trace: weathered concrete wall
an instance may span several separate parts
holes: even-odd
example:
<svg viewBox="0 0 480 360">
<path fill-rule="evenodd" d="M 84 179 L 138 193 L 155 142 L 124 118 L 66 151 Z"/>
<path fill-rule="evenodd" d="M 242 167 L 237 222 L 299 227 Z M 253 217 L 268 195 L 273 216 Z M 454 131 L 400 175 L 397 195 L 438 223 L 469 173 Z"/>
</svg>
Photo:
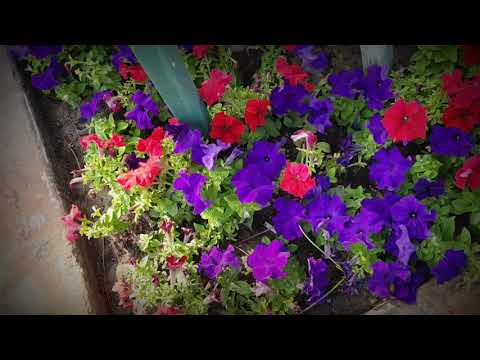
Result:
<svg viewBox="0 0 480 360">
<path fill-rule="evenodd" d="M 64 229 L 60 220 L 64 213 L 63 205 L 54 185 L 51 172 L 30 111 L 20 86 L 15 79 L 4 46 L 0 47 L 0 179 L 0 314 L 87 314 L 95 311 L 89 298 L 87 283 L 80 265 L 73 253 L 73 247 L 66 241 Z"/>
</svg>

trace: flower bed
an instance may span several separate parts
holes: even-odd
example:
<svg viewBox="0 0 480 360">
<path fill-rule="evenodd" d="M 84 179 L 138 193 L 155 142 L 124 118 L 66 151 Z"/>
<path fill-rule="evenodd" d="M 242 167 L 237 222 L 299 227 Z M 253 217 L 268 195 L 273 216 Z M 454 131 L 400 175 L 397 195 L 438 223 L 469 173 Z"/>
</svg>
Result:
<svg viewBox="0 0 480 360">
<path fill-rule="evenodd" d="M 316 310 L 339 294 L 347 298 L 366 291 L 381 299 L 393 297 L 414 304 L 418 287 L 433 276 L 439 284 L 461 275 L 469 284 L 479 280 L 480 169 L 478 145 L 480 114 L 479 48 L 467 46 L 419 46 L 407 67 L 388 72 L 376 64 L 364 71 L 354 68 L 338 68 L 338 59 L 328 48 L 295 45 L 254 47 L 256 66 L 248 75 L 226 46 L 182 45 L 181 53 L 211 117 L 209 137 L 173 118 L 128 46 L 20 46 L 10 48 L 31 76 L 32 86 L 80 110 L 84 134 L 78 141 L 83 153 L 70 184 L 72 192 L 83 186 L 88 192 L 89 201 L 79 200 L 62 220 L 67 229 L 67 240 L 73 243 L 97 239 L 107 241 L 116 266 L 115 284 L 111 286 L 120 307 L 136 314 L 297 314 Z"/>
</svg>

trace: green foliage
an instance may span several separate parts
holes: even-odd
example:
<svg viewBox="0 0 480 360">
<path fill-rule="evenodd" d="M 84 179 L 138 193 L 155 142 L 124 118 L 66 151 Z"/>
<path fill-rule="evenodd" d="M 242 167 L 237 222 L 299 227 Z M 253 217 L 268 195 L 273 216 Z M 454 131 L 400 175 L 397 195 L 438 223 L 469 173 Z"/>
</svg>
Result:
<svg viewBox="0 0 480 360">
<path fill-rule="evenodd" d="M 276 72 L 275 67 L 275 63 L 277 58 L 282 55 L 283 51 L 278 45 L 267 45 L 262 47 L 263 53 L 261 57 L 261 61 L 260 66 L 254 77 L 256 78 L 259 84 L 259 92 L 267 96 L 268 96 L 275 87 L 281 86 L 282 82 L 280 75 Z"/>
<path fill-rule="evenodd" d="M 361 203 L 363 200 L 371 197 L 371 195 L 365 192 L 364 187 L 360 186 L 353 188 L 350 186 L 346 186 L 341 185 L 335 187 L 330 190 L 330 193 L 333 194 L 338 195 L 346 205 L 348 210 L 349 215 L 353 215 L 361 207 Z"/>
<path fill-rule="evenodd" d="M 417 154 L 415 163 L 412 166 L 409 172 L 410 178 L 413 184 L 421 178 L 425 178 L 429 180 L 433 180 L 437 178 L 442 162 L 436 159 L 434 155 L 428 154 L 418 155 Z"/>
<path fill-rule="evenodd" d="M 375 153 L 380 147 L 375 141 L 371 133 L 368 128 L 363 128 L 360 130 L 352 132 L 352 139 L 353 143 L 361 145 L 361 149 L 359 155 L 363 160 L 368 161 Z"/>
<path fill-rule="evenodd" d="M 255 92 L 249 88 L 240 86 L 235 87 L 229 87 L 226 91 L 224 95 L 221 100 L 222 104 L 222 108 L 228 115 L 233 116 L 239 119 L 243 119 L 246 105 L 249 100 L 258 99 L 265 99 L 266 96 Z"/>
<path fill-rule="evenodd" d="M 366 246 L 362 243 L 355 243 L 350 246 L 350 252 L 355 260 L 352 269 L 355 274 L 360 278 L 361 278 L 367 275 L 371 275 L 374 271 L 370 268 L 375 262 L 379 260 L 379 255 L 385 252 L 382 248 L 375 248 L 369 251 Z"/>
</svg>

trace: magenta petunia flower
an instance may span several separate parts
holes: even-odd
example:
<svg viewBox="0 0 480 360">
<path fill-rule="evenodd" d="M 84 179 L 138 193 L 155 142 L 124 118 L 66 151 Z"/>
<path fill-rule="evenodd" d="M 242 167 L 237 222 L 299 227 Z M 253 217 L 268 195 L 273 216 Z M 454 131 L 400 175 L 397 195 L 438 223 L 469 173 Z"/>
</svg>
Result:
<svg viewBox="0 0 480 360">
<path fill-rule="evenodd" d="M 266 283 L 270 279 L 279 279 L 288 276 L 284 269 L 287 265 L 290 254 L 288 251 L 283 251 L 284 245 L 278 240 L 274 240 L 268 245 L 262 244 L 258 244 L 251 255 L 247 259 L 248 266 L 252 269 L 253 276 L 258 282 Z"/>
<path fill-rule="evenodd" d="M 277 212 L 277 213 L 272 219 L 276 232 L 281 235 L 287 240 L 293 240 L 302 236 L 302 233 L 299 227 L 300 223 L 304 218 L 305 211 L 302 205 L 296 201 L 283 198 L 278 198 L 273 204 L 273 206 Z"/>
<path fill-rule="evenodd" d="M 199 271 L 207 276 L 210 280 L 215 281 L 219 275 L 225 268 L 230 267 L 240 270 L 240 262 L 238 258 L 234 253 L 234 249 L 232 245 L 228 245 L 227 249 L 223 253 L 218 246 L 214 246 L 209 252 L 204 252 L 201 256 L 199 264 Z"/>
<path fill-rule="evenodd" d="M 194 216 L 200 214 L 209 207 L 213 203 L 210 201 L 208 201 L 202 198 L 201 194 L 202 188 L 208 177 L 203 176 L 202 174 L 196 173 L 189 175 L 183 170 L 179 172 L 179 177 L 174 181 L 173 186 L 174 189 L 183 192 L 187 203 L 194 207 L 193 212 Z"/>
<path fill-rule="evenodd" d="M 138 90 L 132 95 L 132 99 L 136 105 L 134 109 L 126 114 L 126 119 L 134 120 L 138 129 L 145 130 L 151 129 L 154 127 L 151 121 L 150 113 L 155 116 L 158 115 L 159 111 L 158 107 L 151 97 L 143 92 Z"/>
<path fill-rule="evenodd" d="M 379 189 L 392 191 L 396 190 L 405 182 L 407 173 L 412 165 L 413 162 L 403 157 L 396 146 L 393 146 L 388 149 L 381 149 L 375 153 L 372 159 L 373 161 L 369 168 L 369 176 L 371 181 L 375 182 Z"/>
</svg>

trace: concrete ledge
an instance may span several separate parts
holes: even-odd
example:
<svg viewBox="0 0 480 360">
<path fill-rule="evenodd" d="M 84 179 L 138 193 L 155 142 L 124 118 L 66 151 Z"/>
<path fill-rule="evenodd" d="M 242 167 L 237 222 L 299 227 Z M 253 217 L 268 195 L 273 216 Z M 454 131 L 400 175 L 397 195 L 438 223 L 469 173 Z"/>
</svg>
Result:
<svg viewBox="0 0 480 360">
<path fill-rule="evenodd" d="M 413 305 L 409 305 L 398 301 L 389 301 L 379 307 L 369 311 L 365 315 L 480 315 L 480 287 L 476 286 L 470 289 L 461 286 L 461 279 L 457 278 L 449 282 L 439 285 L 434 278 L 419 288 L 417 295 L 417 304 Z"/>
<path fill-rule="evenodd" d="M 5 48 L 0 46 L 0 77 L 2 85 L 0 89 L 1 128 L 0 139 L 2 150 L 0 157 L 0 228 L 2 232 L 0 247 L 0 314 L 91 314 L 101 312 L 98 296 L 91 284 L 92 274 L 85 266 L 86 261 L 78 249 L 78 245 L 73 246 L 66 241 L 64 228 L 60 220 L 69 205 L 64 203 L 55 185 L 54 175 L 31 108 Z"/>
</svg>

